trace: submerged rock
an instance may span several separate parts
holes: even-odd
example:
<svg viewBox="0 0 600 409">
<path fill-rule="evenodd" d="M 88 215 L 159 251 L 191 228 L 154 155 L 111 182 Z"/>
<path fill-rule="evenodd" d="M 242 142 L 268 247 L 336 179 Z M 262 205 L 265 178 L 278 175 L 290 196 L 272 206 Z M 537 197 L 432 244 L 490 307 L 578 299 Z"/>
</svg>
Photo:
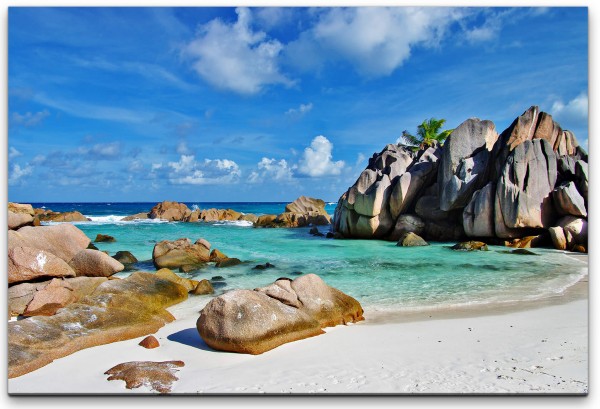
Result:
<svg viewBox="0 0 600 409">
<path fill-rule="evenodd" d="M 489 250 L 487 244 L 483 242 L 477 241 L 466 241 L 468 242 L 463 242 L 455 244 L 450 248 L 453 250 L 472 251 L 476 250 L 487 251 Z"/>
<path fill-rule="evenodd" d="M 223 259 L 218 260 L 215 265 L 218 268 L 223 268 L 230 267 L 238 265 L 242 263 L 242 261 L 237 258 L 227 258 Z"/>
<path fill-rule="evenodd" d="M 214 293 L 214 289 L 209 280 L 203 279 L 202 278 L 191 293 L 194 295 L 203 295 L 212 294 Z"/>
<path fill-rule="evenodd" d="M 8 323 L 8 377 L 13 378 L 30 372 L 46 365 L 54 360 L 71 354 L 82 349 L 138 337 L 154 333 L 165 324 L 174 320 L 173 316 L 164 309 L 187 298 L 187 292 L 185 288 L 168 280 L 157 277 L 153 274 L 137 272 L 124 279 L 108 280 L 101 284 L 89 295 L 76 302 L 58 310 L 55 315 L 34 317 Z"/>
<path fill-rule="evenodd" d="M 316 275 L 308 274 L 291 281 L 287 279 L 280 279 L 270 286 L 252 291 L 246 290 L 236 290 L 228 292 L 210 301 L 201 312 L 196 325 L 200 335 L 209 346 L 215 349 L 241 353 L 260 354 L 285 343 L 321 334 L 324 327 L 363 320 L 363 311 L 358 301 L 327 285 Z"/>
<path fill-rule="evenodd" d="M 166 394 L 170 392 L 173 383 L 179 379 L 174 375 L 181 367 L 185 366 L 184 361 L 168 361 L 160 362 L 137 361 L 133 362 L 128 362 L 117 365 L 105 372 L 105 375 L 110 375 L 107 380 L 122 380 L 126 382 L 126 389 L 132 389 L 144 386 L 152 390 L 161 394 Z"/>
</svg>

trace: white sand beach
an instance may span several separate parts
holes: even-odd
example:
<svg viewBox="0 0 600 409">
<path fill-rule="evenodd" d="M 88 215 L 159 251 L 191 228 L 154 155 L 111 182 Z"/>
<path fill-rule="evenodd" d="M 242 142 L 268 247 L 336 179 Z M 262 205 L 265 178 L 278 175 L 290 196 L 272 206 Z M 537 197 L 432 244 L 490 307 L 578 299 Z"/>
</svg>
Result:
<svg viewBox="0 0 600 409">
<path fill-rule="evenodd" d="M 199 336 L 195 326 L 201 305 L 198 298 L 192 298 L 169 309 L 178 320 L 163 327 L 155 334 L 161 344 L 159 348 L 148 350 L 137 345 L 141 338 L 86 349 L 56 361 L 34 372 L 9 380 L 8 389 L 10 394 L 31 394 L 89 393 L 129 394 L 152 393 L 146 386 L 131 390 L 126 389 L 123 381 L 108 381 L 104 372 L 117 364 L 130 361 L 155 361 L 182 360 L 186 365 L 175 375 L 180 379 L 173 385 L 172 394 L 202 393 L 207 394 L 237 393 L 241 394 L 386 393 L 416 394 L 457 393 L 483 394 L 494 393 L 537 393 L 582 394 L 588 391 L 588 318 L 587 281 L 581 281 L 565 294 L 545 301 L 480 311 L 432 312 L 411 317 L 405 322 L 388 322 L 380 317 L 353 325 L 329 328 L 324 335 L 287 344 L 258 356 L 218 352 L 207 347 Z"/>
</svg>

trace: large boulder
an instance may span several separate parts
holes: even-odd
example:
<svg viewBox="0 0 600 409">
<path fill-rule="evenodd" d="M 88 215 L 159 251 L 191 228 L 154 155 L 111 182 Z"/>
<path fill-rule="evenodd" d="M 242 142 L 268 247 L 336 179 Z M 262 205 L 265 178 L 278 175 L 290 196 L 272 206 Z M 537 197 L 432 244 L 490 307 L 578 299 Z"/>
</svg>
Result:
<svg viewBox="0 0 600 409">
<path fill-rule="evenodd" d="M 198 242 L 194 244 L 187 238 L 183 238 L 173 241 L 164 240 L 158 243 L 154 246 L 153 253 L 153 262 L 156 268 L 178 268 L 182 266 L 191 266 L 200 265 L 206 262 L 210 261 L 210 252 L 203 243 Z"/>
<path fill-rule="evenodd" d="M 17 316 L 23 314 L 28 305 L 33 299 L 37 292 L 43 290 L 52 282 L 59 284 L 69 289 L 73 297 L 73 303 L 90 294 L 101 284 L 108 279 L 104 277 L 75 277 L 73 278 L 66 278 L 61 280 L 53 279 L 48 281 L 16 284 L 8 287 L 8 307 L 10 316 Z"/>
<path fill-rule="evenodd" d="M 555 248 L 559 250 L 567 250 L 567 241 L 564 232 L 563 228 L 558 226 L 548 228 L 552 242 Z"/>
<path fill-rule="evenodd" d="M 154 274 L 137 272 L 124 279 L 108 280 L 96 288 L 93 293 L 76 302 L 58 310 L 55 315 L 33 317 L 8 323 L 8 377 L 13 378 L 33 371 L 50 363 L 54 360 L 71 354 L 82 349 L 139 337 L 154 333 L 165 324 L 175 319 L 165 308 L 187 299 L 187 290 L 178 284 L 155 276 Z"/>
<path fill-rule="evenodd" d="M 162 268 L 156 272 L 156 276 L 176 283 L 184 287 L 189 292 L 195 289 L 199 282 L 178 276 L 175 272 L 167 268 Z"/>
<path fill-rule="evenodd" d="M 557 225 L 563 229 L 564 233 L 567 243 L 568 248 L 571 248 L 576 245 L 584 245 L 587 249 L 588 241 L 588 223 L 585 219 L 572 216 L 566 216 L 557 221 Z"/>
<path fill-rule="evenodd" d="M 8 202 L 8 229 L 13 230 L 17 229 L 23 226 L 32 224 L 33 222 L 34 210 L 30 204 L 24 204 Z"/>
<path fill-rule="evenodd" d="M 65 261 L 68 262 L 78 253 L 87 247 L 91 240 L 82 231 L 72 224 L 59 224 L 61 225 L 31 227 L 31 226 L 22 227 L 17 231 L 8 231 L 8 248 L 19 247 L 30 247 L 51 253 Z"/>
<path fill-rule="evenodd" d="M 487 183 L 488 177 L 488 164 L 494 145 L 498 138 L 494 123 L 488 120 L 481 120 L 477 118 L 472 118 L 464 122 L 452 132 L 444 144 L 443 152 L 438 170 L 438 183 L 440 203 L 440 209 L 444 211 L 465 207 L 469 202 L 473 193 Z"/>
<path fill-rule="evenodd" d="M 494 207 L 495 201 L 495 183 L 491 182 L 474 193 L 469 203 L 463 210 L 463 227 L 466 235 L 470 237 L 495 237 L 495 231 Z"/>
<path fill-rule="evenodd" d="M 159 219 L 169 221 L 183 221 L 190 216 L 192 212 L 185 204 L 176 202 L 164 201 L 159 203 L 152 208 L 148 214 L 148 218 L 153 219 Z"/>
<path fill-rule="evenodd" d="M 421 218 L 415 215 L 411 214 L 403 214 L 398 217 L 396 224 L 392 232 L 389 237 L 389 240 L 397 241 L 406 233 L 413 233 L 416 235 L 420 235 L 424 232 L 425 224 Z"/>
<path fill-rule="evenodd" d="M 292 281 L 288 279 L 280 279 L 269 286 L 252 291 L 246 290 L 237 290 L 228 292 L 210 301 L 202 311 L 196 325 L 200 335 L 208 345 L 215 349 L 241 353 L 260 354 L 283 344 L 324 333 L 322 328 L 362 320 L 363 311 L 358 301 L 334 288 L 328 286 L 315 274 L 307 274 Z"/>
<path fill-rule="evenodd" d="M 65 281 L 58 279 L 53 279 L 50 283 L 40 290 L 35 293 L 23 312 L 23 316 L 50 316 L 55 314 L 58 309 L 62 308 L 76 300 L 72 289 Z"/>
<path fill-rule="evenodd" d="M 587 217 L 587 213 L 584 199 L 577 189 L 574 182 L 569 182 L 555 188 L 552 194 L 553 203 L 558 214 L 563 215 L 569 215 L 581 217 Z"/>
<path fill-rule="evenodd" d="M 582 160 L 578 160 L 575 164 L 575 174 L 577 182 L 577 188 L 578 190 L 585 200 L 587 205 L 588 191 L 588 163 Z"/>
<path fill-rule="evenodd" d="M 76 273 L 77 276 L 98 277 L 108 277 L 124 269 L 124 265 L 107 254 L 97 250 L 85 249 L 77 253 L 69 263 L 69 264 Z"/>
<path fill-rule="evenodd" d="M 46 251 L 30 247 L 13 247 L 8 249 L 8 285 L 20 282 L 36 280 L 45 277 L 73 277 L 77 274 L 65 261 Z"/>
<path fill-rule="evenodd" d="M 533 141 L 527 140 L 516 146 L 507 159 L 497 184 L 495 204 L 495 228 L 496 236 L 502 238 L 513 238 L 523 234 L 517 229 L 530 228 L 548 228 L 553 221 L 554 211 L 550 194 L 554 188 L 557 176 L 556 156 L 549 143 L 544 139 L 534 139 Z"/>
<path fill-rule="evenodd" d="M 138 260 L 131 252 L 127 251 L 117 251 L 113 257 L 112 255 L 113 258 L 122 264 L 126 266 L 131 265 L 138 262 Z"/>
</svg>

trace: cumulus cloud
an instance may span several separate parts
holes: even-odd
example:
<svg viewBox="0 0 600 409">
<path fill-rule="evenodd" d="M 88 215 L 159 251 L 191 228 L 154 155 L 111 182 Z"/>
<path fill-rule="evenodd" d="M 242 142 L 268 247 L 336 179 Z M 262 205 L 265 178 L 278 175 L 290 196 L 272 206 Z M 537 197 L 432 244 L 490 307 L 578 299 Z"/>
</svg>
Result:
<svg viewBox="0 0 600 409">
<path fill-rule="evenodd" d="M 260 183 L 266 180 L 279 181 L 291 181 L 293 178 L 292 168 L 290 167 L 285 159 L 277 160 L 273 158 L 269 158 L 263 157 L 257 165 L 257 171 L 252 171 L 248 178 L 248 183 Z"/>
<path fill-rule="evenodd" d="M 297 108 L 291 108 L 285 112 L 285 115 L 294 118 L 298 118 L 311 111 L 313 107 L 313 103 L 308 103 L 306 104 L 302 104 Z"/>
<path fill-rule="evenodd" d="M 285 53 L 293 64 L 306 69 L 322 65 L 325 58 L 346 60 L 352 63 L 361 74 L 374 77 L 389 75 L 410 57 L 412 48 L 416 46 L 431 47 L 437 45 L 452 23 L 464 17 L 460 9 L 447 8 L 383 7 L 359 7 L 357 8 L 330 8 L 321 12 L 315 25 L 300 35 L 299 39 L 289 44 Z"/>
<path fill-rule="evenodd" d="M 558 100 L 553 103 L 550 113 L 559 121 L 563 121 L 580 124 L 585 122 L 587 125 L 588 113 L 588 96 L 586 93 L 582 93 L 565 104 L 562 100 Z"/>
<path fill-rule="evenodd" d="M 339 175 L 345 165 L 344 161 L 332 161 L 332 155 L 333 145 L 326 137 L 319 135 L 312 140 L 311 145 L 304 150 L 303 155 L 298 164 L 298 171 L 302 174 L 312 177 L 317 177 L 335 175 Z"/>
<path fill-rule="evenodd" d="M 241 175 L 240 167 L 234 161 L 226 159 L 206 159 L 197 162 L 194 155 L 181 155 L 179 160 L 175 162 L 168 162 L 166 166 L 161 164 L 152 164 L 152 172 L 157 173 L 157 177 L 164 177 L 172 184 L 206 185 L 211 184 L 219 184 L 234 183 L 238 181 Z"/>
<path fill-rule="evenodd" d="M 36 113 L 28 112 L 21 114 L 17 112 L 13 112 L 11 119 L 11 125 L 16 126 L 33 127 L 38 125 L 46 118 L 51 114 L 46 110 L 35 112 Z"/>
<path fill-rule="evenodd" d="M 233 25 L 216 18 L 201 26 L 198 31 L 197 37 L 184 47 L 184 54 L 193 60 L 193 68 L 202 78 L 216 87 L 244 94 L 255 94 L 261 91 L 266 85 L 279 84 L 290 86 L 294 83 L 280 72 L 278 61 L 283 45 L 277 40 L 268 38 L 265 32 L 253 30 L 251 26 L 253 16 L 249 8 L 236 8 L 237 20 Z"/>
<path fill-rule="evenodd" d="M 8 181 L 9 185 L 16 185 L 20 183 L 23 178 L 31 174 L 34 168 L 28 164 L 22 167 L 18 164 L 14 164 L 10 172 L 9 179 Z"/>
<path fill-rule="evenodd" d="M 11 146 L 9 149 L 8 156 L 9 159 L 13 159 L 17 157 L 22 156 L 22 153 L 20 152 L 15 148 Z"/>
</svg>

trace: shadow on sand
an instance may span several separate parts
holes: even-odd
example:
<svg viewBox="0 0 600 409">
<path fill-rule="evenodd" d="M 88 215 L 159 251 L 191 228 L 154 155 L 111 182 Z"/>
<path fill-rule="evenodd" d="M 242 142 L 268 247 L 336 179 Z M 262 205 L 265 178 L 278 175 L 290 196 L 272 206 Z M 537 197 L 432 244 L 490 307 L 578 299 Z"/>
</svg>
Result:
<svg viewBox="0 0 600 409">
<path fill-rule="evenodd" d="M 177 332 L 172 334 L 167 337 L 168 340 L 186 345 L 207 351 L 214 352 L 222 352 L 213 349 L 207 345 L 204 341 L 200 336 L 196 328 L 189 328 Z"/>
</svg>

